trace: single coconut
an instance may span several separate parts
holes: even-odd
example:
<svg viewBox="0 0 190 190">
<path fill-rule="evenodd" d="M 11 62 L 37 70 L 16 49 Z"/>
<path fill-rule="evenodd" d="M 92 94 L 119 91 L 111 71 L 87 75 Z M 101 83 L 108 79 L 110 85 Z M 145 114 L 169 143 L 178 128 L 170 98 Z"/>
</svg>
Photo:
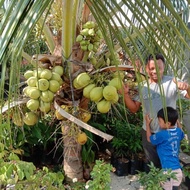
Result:
<svg viewBox="0 0 190 190">
<path fill-rule="evenodd" d="M 24 123 L 30 126 L 34 125 L 38 122 L 38 118 L 37 114 L 36 114 L 33 112 L 26 112 L 23 119 Z"/>
<path fill-rule="evenodd" d="M 49 81 L 46 79 L 40 79 L 36 82 L 36 86 L 37 86 L 39 90 L 44 91 L 48 90 L 49 86 Z"/>
<path fill-rule="evenodd" d="M 90 92 L 90 100 L 96 102 L 100 101 L 103 97 L 103 88 L 101 87 L 94 87 Z"/>
<path fill-rule="evenodd" d="M 102 100 L 101 101 L 97 103 L 97 108 L 100 113 L 108 113 L 111 108 L 111 102 L 104 99 Z"/>
</svg>

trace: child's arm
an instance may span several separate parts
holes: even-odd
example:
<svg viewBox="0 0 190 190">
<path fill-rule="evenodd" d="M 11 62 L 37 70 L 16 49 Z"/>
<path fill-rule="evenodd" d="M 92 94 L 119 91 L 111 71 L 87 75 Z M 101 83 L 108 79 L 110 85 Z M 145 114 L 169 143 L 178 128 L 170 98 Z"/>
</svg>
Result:
<svg viewBox="0 0 190 190">
<path fill-rule="evenodd" d="M 150 128 L 150 124 L 152 120 L 149 116 L 149 115 L 148 113 L 145 117 L 146 123 L 146 131 L 147 141 L 150 142 L 151 131 Z"/>
</svg>

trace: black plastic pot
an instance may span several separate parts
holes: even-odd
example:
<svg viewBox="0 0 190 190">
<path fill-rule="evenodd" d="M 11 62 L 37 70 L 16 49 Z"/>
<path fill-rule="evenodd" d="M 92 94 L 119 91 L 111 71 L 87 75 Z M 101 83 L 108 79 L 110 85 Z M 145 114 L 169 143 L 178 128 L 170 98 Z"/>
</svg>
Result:
<svg viewBox="0 0 190 190">
<path fill-rule="evenodd" d="M 116 158 L 113 154 L 111 157 L 110 163 L 114 168 L 116 166 L 117 162 L 117 156 Z"/>
<path fill-rule="evenodd" d="M 129 166 L 129 174 L 134 175 L 138 173 L 138 171 L 144 171 L 144 159 L 142 155 L 140 154 L 135 156 L 134 156 L 130 159 Z"/>
<path fill-rule="evenodd" d="M 128 175 L 129 167 L 129 160 L 126 158 L 117 158 L 114 163 L 115 170 L 115 174 L 118 176 L 126 176 Z"/>
<path fill-rule="evenodd" d="M 190 190 L 190 178 L 189 177 L 185 177 L 185 182 L 184 183 L 187 188 L 188 186 L 188 190 Z"/>
<path fill-rule="evenodd" d="M 136 159 L 132 159 L 131 161 L 130 159 L 129 166 L 129 174 L 134 175 L 137 173 L 138 167 L 138 160 Z"/>
</svg>

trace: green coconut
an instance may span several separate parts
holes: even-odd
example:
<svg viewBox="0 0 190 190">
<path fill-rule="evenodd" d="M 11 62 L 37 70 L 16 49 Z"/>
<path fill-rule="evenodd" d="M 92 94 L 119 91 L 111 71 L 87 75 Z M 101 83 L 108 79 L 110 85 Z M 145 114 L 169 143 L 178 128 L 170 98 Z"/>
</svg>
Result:
<svg viewBox="0 0 190 190">
<path fill-rule="evenodd" d="M 73 85 L 75 89 L 81 89 L 82 87 L 78 84 L 77 79 L 76 77 L 73 81 Z"/>
<path fill-rule="evenodd" d="M 116 98 L 117 94 L 117 89 L 113 86 L 105 86 L 103 90 L 103 96 L 106 100 L 110 101 Z"/>
<path fill-rule="evenodd" d="M 114 78 L 110 81 L 108 85 L 110 86 L 114 86 L 117 90 L 121 89 L 123 86 L 123 80 L 122 82 L 121 78 L 116 77 Z"/>
<path fill-rule="evenodd" d="M 119 98 L 119 97 L 118 93 L 114 98 L 114 99 L 111 100 L 111 104 L 112 102 L 113 104 L 118 102 Z"/>
<path fill-rule="evenodd" d="M 32 70 L 28 70 L 24 73 L 24 77 L 27 79 L 28 79 L 33 76 L 33 71 Z"/>
<path fill-rule="evenodd" d="M 94 87 L 90 92 L 90 100 L 95 102 L 99 102 L 103 97 L 103 88 L 101 87 Z"/>
<path fill-rule="evenodd" d="M 49 90 L 45 91 L 42 91 L 40 98 L 42 101 L 47 102 L 52 102 L 54 97 L 54 93 Z"/>
<path fill-rule="evenodd" d="M 29 125 L 30 126 L 34 125 L 38 122 L 38 118 L 37 114 L 36 114 L 33 112 L 29 112 L 25 113 L 23 120 L 25 124 Z"/>
<path fill-rule="evenodd" d="M 121 78 L 123 80 L 125 76 L 125 71 L 117 71 L 113 73 L 113 78 Z"/>
<path fill-rule="evenodd" d="M 38 109 L 39 107 L 39 100 L 33 99 L 31 99 L 27 101 L 26 105 L 29 110 L 34 111 Z"/>
<path fill-rule="evenodd" d="M 41 100 L 40 103 L 40 107 L 39 108 L 41 112 L 48 113 L 51 109 L 51 103 L 49 102 L 45 102 Z"/>
<path fill-rule="evenodd" d="M 81 73 L 76 77 L 76 81 L 78 85 L 82 88 L 83 88 L 89 84 L 91 79 L 89 75 L 87 74 L 89 73 L 84 72 L 82 73 Z"/>
<path fill-rule="evenodd" d="M 101 101 L 97 103 L 97 108 L 100 113 L 108 113 L 111 108 L 111 102 L 104 99 L 102 100 Z"/>
<path fill-rule="evenodd" d="M 90 94 L 91 90 L 95 87 L 95 84 L 90 84 L 86 86 L 83 90 L 83 96 L 87 98 L 90 98 Z"/>
<path fill-rule="evenodd" d="M 30 98 L 34 99 L 38 99 L 40 97 L 41 93 L 42 92 L 38 89 L 36 88 L 38 87 L 32 87 L 28 86 L 27 88 L 26 86 L 26 93 Z"/>
</svg>

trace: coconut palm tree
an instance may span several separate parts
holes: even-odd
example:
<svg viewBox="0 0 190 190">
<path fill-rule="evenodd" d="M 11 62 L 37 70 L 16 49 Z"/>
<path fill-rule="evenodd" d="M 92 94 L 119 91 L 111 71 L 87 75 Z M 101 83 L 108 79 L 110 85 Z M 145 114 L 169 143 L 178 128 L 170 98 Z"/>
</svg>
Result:
<svg viewBox="0 0 190 190">
<path fill-rule="evenodd" d="M 110 140 L 111 136 L 106 136 L 80 121 L 81 120 L 78 109 L 88 110 L 88 101 L 84 101 L 81 88 L 77 89 L 73 82 L 78 75 L 83 72 L 89 72 L 97 74 L 100 69 L 111 65 L 110 61 L 117 64 L 114 65 L 117 71 L 118 65 L 118 55 L 122 56 L 123 60 L 119 64 L 131 64 L 137 74 L 139 70 L 136 63 L 137 57 L 140 62 L 140 66 L 144 67 L 144 58 L 150 53 L 160 52 L 165 55 L 168 65 L 168 71 L 172 72 L 176 77 L 184 73 L 179 71 L 183 71 L 187 68 L 188 52 L 190 47 L 187 41 L 190 37 L 189 30 L 187 26 L 188 22 L 189 5 L 189 1 L 184 0 L 180 1 L 174 0 L 166 1 L 158 0 L 153 1 L 147 0 L 143 1 L 111 0 L 88 0 L 84 1 L 74 0 L 37 0 L 33 1 L 29 0 L 19 1 L 14 0 L 10 1 L 2 0 L 0 2 L 0 49 L 1 79 L 0 87 L 1 89 L 1 105 L 3 104 L 4 84 L 8 77 L 10 87 L 9 92 L 8 101 L 17 100 L 19 95 L 17 85 L 20 81 L 20 68 L 23 57 L 35 67 L 40 65 L 47 68 L 59 65 L 64 68 L 64 75 L 61 75 L 65 82 L 55 97 L 56 102 L 55 106 L 65 117 L 70 118 L 60 107 L 63 103 L 72 107 L 72 116 L 69 122 L 63 121 L 63 133 L 68 134 L 72 131 L 73 136 L 65 135 L 64 142 L 65 147 L 64 152 L 64 166 L 65 174 L 71 179 L 76 177 L 82 180 L 81 145 L 77 143 L 74 137 L 81 129 L 81 127 L 85 127 L 95 133 Z M 103 37 L 103 41 L 100 41 L 99 46 L 94 50 L 82 46 L 81 41 L 77 38 L 87 21 L 95 21 L 97 29 L 101 31 L 100 38 Z M 36 50 L 35 56 L 23 51 L 34 29 L 39 37 L 44 39 L 48 48 L 48 54 L 42 56 L 40 51 Z M 92 57 L 95 57 L 96 64 L 92 63 Z M 61 96 L 62 92 L 67 97 Z"/>
</svg>

